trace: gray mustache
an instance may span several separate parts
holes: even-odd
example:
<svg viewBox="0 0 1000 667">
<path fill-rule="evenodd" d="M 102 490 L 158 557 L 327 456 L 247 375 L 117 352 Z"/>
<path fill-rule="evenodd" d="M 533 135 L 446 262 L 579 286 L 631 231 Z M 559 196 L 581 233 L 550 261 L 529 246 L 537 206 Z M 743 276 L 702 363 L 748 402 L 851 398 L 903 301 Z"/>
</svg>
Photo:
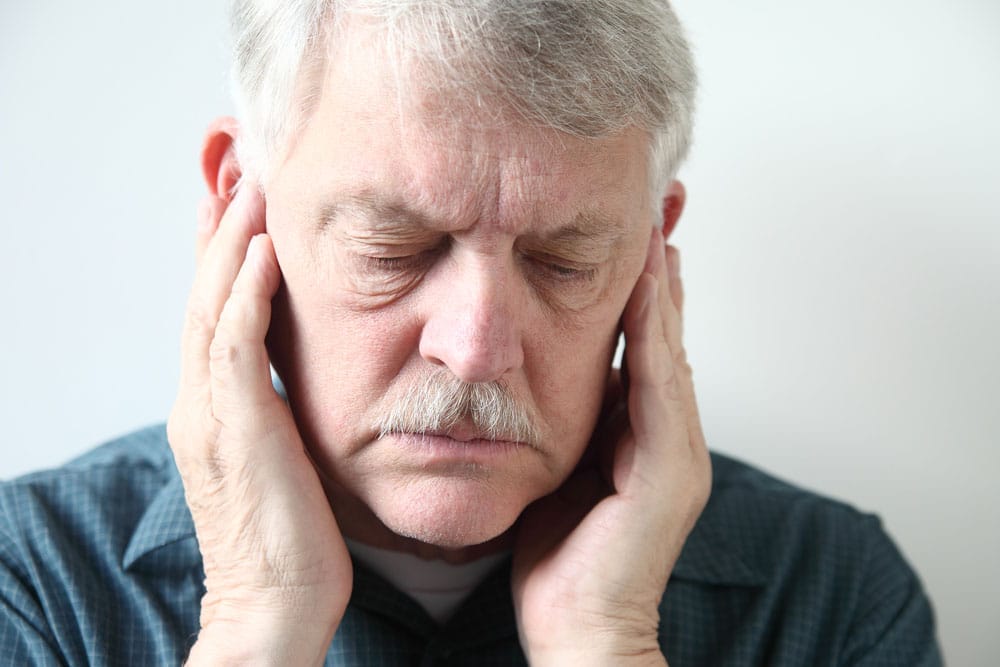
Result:
<svg viewBox="0 0 1000 667">
<path fill-rule="evenodd" d="M 538 444 L 539 436 L 530 412 L 515 399 L 507 385 L 501 381 L 482 383 L 465 383 L 446 370 L 438 368 L 420 382 L 410 386 L 383 414 L 374 426 L 380 437 L 397 433 L 445 432 L 465 420 L 469 420 L 482 437 L 490 440 L 513 441 L 534 445 Z"/>
</svg>

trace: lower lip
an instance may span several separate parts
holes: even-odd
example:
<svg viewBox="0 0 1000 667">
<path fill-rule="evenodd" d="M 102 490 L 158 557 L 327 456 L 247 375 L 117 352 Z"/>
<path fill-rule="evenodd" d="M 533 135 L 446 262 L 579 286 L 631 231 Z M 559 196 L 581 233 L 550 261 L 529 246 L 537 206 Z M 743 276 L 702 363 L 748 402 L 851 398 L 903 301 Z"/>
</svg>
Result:
<svg viewBox="0 0 1000 667">
<path fill-rule="evenodd" d="M 511 456 L 526 450 L 527 446 L 519 442 L 486 440 L 488 439 L 458 440 L 446 436 L 407 433 L 387 435 L 381 439 L 397 445 L 405 452 L 412 452 L 428 463 L 436 463 L 489 464 Z"/>
</svg>

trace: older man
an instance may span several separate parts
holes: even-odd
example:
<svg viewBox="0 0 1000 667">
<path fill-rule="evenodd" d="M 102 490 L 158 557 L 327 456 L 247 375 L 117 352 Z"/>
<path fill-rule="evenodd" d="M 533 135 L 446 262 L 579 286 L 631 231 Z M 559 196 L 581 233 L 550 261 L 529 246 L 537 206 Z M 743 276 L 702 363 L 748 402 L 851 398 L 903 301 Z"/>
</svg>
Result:
<svg viewBox="0 0 1000 667">
<path fill-rule="evenodd" d="M 107 446 L 63 469 L 3 487 L 0 559 L 0 656 L 21 662 L 245 664 L 665 664 L 938 664 L 930 609 L 917 580 L 873 519 L 775 481 L 706 449 L 681 336 L 682 293 L 677 250 L 665 244 L 684 208 L 685 190 L 674 178 L 690 141 L 695 75 L 679 25 L 665 1 L 267 2 L 246 0 L 234 12 L 239 120 L 219 119 L 208 130 L 202 166 L 210 192 L 200 211 L 197 272 L 184 329 L 181 388 L 167 430 L 151 429 Z M 610 366 L 620 334 L 626 342 L 622 374 Z M 288 396 L 272 385 L 272 363 Z"/>
</svg>

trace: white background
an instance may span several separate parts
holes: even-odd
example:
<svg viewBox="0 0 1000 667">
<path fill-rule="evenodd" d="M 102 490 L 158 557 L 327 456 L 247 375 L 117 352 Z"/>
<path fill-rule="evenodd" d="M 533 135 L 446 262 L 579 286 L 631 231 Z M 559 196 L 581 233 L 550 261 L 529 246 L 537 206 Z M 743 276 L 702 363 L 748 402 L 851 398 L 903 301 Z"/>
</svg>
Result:
<svg viewBox="0 0 1000 667">
<path fill-rule="evenodd" d="M 775 474 L 878 513 L 923 578 L 934 600 L 949 664 L 992 666 L 1000 656 L 1000 454 L 1000 352 L 1000 4 L 996 0 L 762 1 L 686 0 L 676 3 L 696 48 L 703 84 L 696 146 L 684 176 L 691 201 L 677 233 L 688 294 L 687 336 L 709 443 Z M 179 326 L 191 276 L 194 211 L 201 189 L 197 154 L 207 120 L 228 111 L 225 3 L 187 0 L 159 4 L 132 0 L 5 2 L 0 7 L 0 314 L 4 372 L 0 378 L 0 478 L 56 464 L 112 436 L 166 417 L 176 388 Z"/>
</svg>

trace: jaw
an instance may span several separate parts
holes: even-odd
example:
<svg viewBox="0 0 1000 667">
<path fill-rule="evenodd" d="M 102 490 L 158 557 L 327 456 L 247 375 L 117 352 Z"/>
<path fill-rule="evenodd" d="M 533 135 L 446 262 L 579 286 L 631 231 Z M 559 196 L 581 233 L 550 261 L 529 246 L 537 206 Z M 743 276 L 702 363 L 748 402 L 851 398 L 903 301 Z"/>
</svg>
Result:
<svg viewBox="0 0 1000 667">
<path fill-rule="evenodd" d="M 528 503 L 511 497 L 510 491 L 501 494 L 497 485 L 483 479 L 461 478 L 422 478 L 396 481 L 385 479 L 380 483 L 364 485 L 364 499 L 325 476 L 323 480 L 333 510 L 343 534 L 347 538 L 384 549 L 412 553 L 426 559 L 440 559 L 453 563 L 465 562 L 510 548 L 512 541 L 511 529 Z"/>
</svg>

